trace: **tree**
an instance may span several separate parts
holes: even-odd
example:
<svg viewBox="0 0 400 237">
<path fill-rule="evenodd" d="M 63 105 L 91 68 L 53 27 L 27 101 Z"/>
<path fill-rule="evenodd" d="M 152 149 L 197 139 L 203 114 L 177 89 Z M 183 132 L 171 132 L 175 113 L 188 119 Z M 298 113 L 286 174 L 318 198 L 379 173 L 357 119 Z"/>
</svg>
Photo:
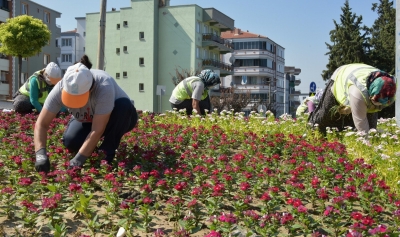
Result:
<svg viewBox="0 0 400 237">
<path fill-rule="evenodd" d="M 369 47 L 368 40 L 369 28 L 361 25 L 362 23 L 362 16 L 358 16 L 354 13 L 352 13 L 348 0 L 347 0 L 342 8 L 342 14 L 340 17 L 340 25 L 334 20 L 335 29 L 330 31 L 330 39 L 332 44 L 325 43 L 329 51 L 325 55 L 329 55 L 329 59 L 326 70 L 323 70 L 322 75 L 323 80 L 328 80 L 336 69 L 344 64 L 355 63 L 368 63 L 368 59 L 366 52 Z"/>
<path fill-rule="evenodd" d="M 13 56 L 18 58 L 18 78 L 15 84 L 17 88 L 20 88 L 22 58 L 26 57 L 30 57 L 40 53 L 43 47 L 49 43 L 51 34 L 46 24 L 45 24 L 40 20 L 31 16 L 26 15 L 23 15 L 7 19 L 6 23 L 0 24 L 0 52 L 4 54 Z"/>
<path fill-rule="evenodd" d="M 387 72 L 393 75 L 395 72 L 395 37 L 396 21 L 395 23 L 396 15 L 396 10 L 393 6 L 393 1 L 385 0 L 380 0 L 380 4 L 374 3 L 372 5 L 372 11 L 377 12 L 378 16 L 373 25 L 370 29 L 371 35 L 370 43 L 371 47 L 370 57 L 371 65 Z"/>
</svg>

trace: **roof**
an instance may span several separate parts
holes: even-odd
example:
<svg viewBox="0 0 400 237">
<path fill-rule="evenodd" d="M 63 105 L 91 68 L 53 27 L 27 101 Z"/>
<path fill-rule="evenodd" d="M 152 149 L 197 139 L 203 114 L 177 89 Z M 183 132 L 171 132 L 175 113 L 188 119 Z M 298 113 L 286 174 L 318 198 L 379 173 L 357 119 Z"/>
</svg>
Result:
<svg viewBox="0 0 400 237">
<path fill-rule="evenodd" d="M 234 30 L 230 31 L 221 32 L 221 37 L 226 39 L 243 38 L 264 38 L 268 39 L 268 37 L 253 33 L 246 31 L 245 32 L 240 30 L 241 29 L 235 28 Z"/>
<path fill-rule="evenodd" d="M 77 31 L 76 27 L 74 30 L 66 31 L 61 33 L 76 33 Z"/>
</svg>

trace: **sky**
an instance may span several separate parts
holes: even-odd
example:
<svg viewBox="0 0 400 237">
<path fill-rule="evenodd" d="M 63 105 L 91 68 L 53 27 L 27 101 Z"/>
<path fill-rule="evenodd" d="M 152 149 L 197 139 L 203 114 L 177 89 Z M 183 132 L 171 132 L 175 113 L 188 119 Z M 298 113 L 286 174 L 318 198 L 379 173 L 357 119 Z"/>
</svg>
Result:
<svg viewBox="0 0 400 237">
<path fill-rule="evenodd" d="M 170 6 L 196 4 L 203 8 L 213 7 L 233 19 L 236 28 L 265 36 L 285 48 L 285 66 L 293 66 L 301 69 L 301 73 L 296 77 L 302 81 L 296 89 L 308 94 L 311 82 L 315 82 L 318 88 L 322 88 L 326 85 L 321 76 L 322 72 L 325 68 L 328 61 L 326 42 L 331 44 L 329 32 L 334 29 L 334 20 L 339 23 L 345 0 L 227 0 L 170 0 Z M 76 29 L 76 22 L 75 17 L 85 17 L 87 13 L 100 12 L 101 0 L 32 0 L 37 3 L 50 8 L 61 13 L 61 18 L 57 18 L 57 24 L 61 26 L 62 32 Z M 371 10 L 373 3 L 379 3 L 379 0 L 349 0 L 350 9 L 358 16 L 362 16 L 364 25 L 371 27 L 379 15 Z M 131 0 L 108 0 L 107 5 L 107 12 L 113 8 L 130 7 Z"/>
</svg>

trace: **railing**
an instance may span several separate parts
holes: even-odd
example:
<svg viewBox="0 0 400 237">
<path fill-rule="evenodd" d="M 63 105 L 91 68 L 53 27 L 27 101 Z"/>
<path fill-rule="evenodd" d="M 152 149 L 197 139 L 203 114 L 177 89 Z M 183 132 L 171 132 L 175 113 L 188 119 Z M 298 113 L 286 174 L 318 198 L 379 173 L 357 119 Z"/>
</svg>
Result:
<svg viewBox="0 0 400 237">
<path fill-rule="evenodd" d="M 229 65 L 225 63 L 221 62 L 217 60 L 209 59 L 204 59 L 202 62 L 203 66 L 211 66 L 222 69 L 228 71 L 233 72 L 234 68 L 232 65 Z"/>
<path fill-rule="evenodd" d="M 220 44 L 222 44 L 229 48 L 234 49 L 234 44 L 230 42 L 230 41 L 220 37 L 216 35 L 211 33 L 206 33 L 208 34 L 203 34 L 203 41 L 212 41 L 216 42 Z"/>
</svg>

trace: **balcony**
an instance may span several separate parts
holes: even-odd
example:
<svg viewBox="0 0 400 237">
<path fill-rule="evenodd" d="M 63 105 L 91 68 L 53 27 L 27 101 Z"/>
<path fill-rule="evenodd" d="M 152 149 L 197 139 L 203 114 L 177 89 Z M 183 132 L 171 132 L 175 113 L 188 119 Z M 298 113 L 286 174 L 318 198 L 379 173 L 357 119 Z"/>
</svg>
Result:
<svg viewBox="0 0 400 237">
<path fill-rule="evenodd" d="M 234 74 L 233 73 L 234 67 L 231 65 L 229 65 L 220 61 L 211 59 L 205 59 L 202 61 L 203 69 L 207 69 L 218 70 L 220 71 L 220 76 L 223 77 Z"/>
<path fill-rule="evenodd" d="M 251 76 L 263 76 L 274 77 L 275 70 L 272 69 L 267 67 L 255 66 L 242 66 L 240 67 L 235 67 L 234 71 L 236 76 L 240 76 L 244 75 Z"/>
<path fill-rule="evenodd" d="M 232 43 L 227 40 L 216 35 L 211 33 L 206 33 L 208 34 L 203 34 L 202 40 L 203 40 L 202 46 L 205 48 L 207 48 L 210 50 L 214 50 L 218 49 L 222 54 L 229 53 L 233 53 L 234 51 L 234 47 Z"/>
<path fill-rule="evenodd" d="M 234 28 L 234 20 L 214 8 L 205 8 L 203 14 L 203 22 L 207 22 L 212 26 L 220 28 L 221 31 L 233 30 Z"/>
<path fill-rule="evenodd" d="M 295 86 L 299 86 L 301 84 L 301 80 L 300 79 L 296 79 L 295 82 Z"/>
</svg>

